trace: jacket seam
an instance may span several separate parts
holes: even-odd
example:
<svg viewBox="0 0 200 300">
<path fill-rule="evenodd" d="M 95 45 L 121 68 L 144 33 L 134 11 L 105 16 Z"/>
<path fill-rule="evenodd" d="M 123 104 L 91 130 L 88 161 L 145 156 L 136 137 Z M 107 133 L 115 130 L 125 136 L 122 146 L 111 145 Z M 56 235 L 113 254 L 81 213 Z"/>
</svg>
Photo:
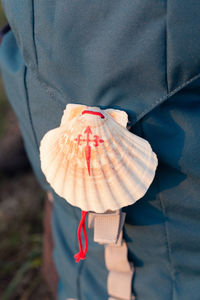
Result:
<svg viewBox="0 0 200 300">
<path fill-rule="evenodd" d="M 174 293 L 175 281 L 175 268 L 172 259 L 172 254 L 171 243 L 170 241 L 168 228 L 167 223 L 168 217 L 167 215 L 165 206 L 163 201 L 159 193 L 158 194 L 158 196 L 160 203 L 164 216 L 164 225 L 165 239 L 167 252 L 168 260 L 170 268 L 171 287 L 171 289 L 170 299 L 168 299 L 171 300 L 175 297 L 173 297 Z M 159 177 L 157 177 L 157 184 L 158 190 L 159 192 Z"/>
<path fill-rule="evenodd" d="M 166 0 L 166 9 L 165 7 L 166 11 L 165 24 L 165 64 L 166 82 L 167 90 L 167 94 L 169 93 L 169 89 L 168 76 L 168 25 L 167 10 L 167 6 L 168 0 Z"/>
<path fill-rule="evenodd" d="M 27 105 L 27 109 L 30 123 L 34 138 L 36 146 L 37 146 L 37 150 L 39 150 L 39 145 L 35 129 L 33 124 L 33 120 L 32 118 L 30 104 L 28 91 L 27 84 L 27 68 L 25 65 L 24 70 L 24 85 L 26 101 Z"/>
<path fill-rule="evenodd" d="M 161 97 L 146 107 L 133 121 L 131 126 L 133 125 L 143 117 L 145 116 L 145 114 L 149 112 L 159 104 L 160 104 L 165 101 L 169 98 L 175 94 L 183 88 L 194 81 L 200 77 L 200 73 L 199 73 L 193 77 L 180 85 L 169 93 L 168 94 Z"/>
<path fill-rule="evenodd" d="M 133 120 L 130 125 L 131 126 L 132 126 L 143 117 L 145 116 L 145 114 L 149 112 L 153 109 L 158 105 L 165 101 L 172 96 L 178 92 L 183 88 L 186 87 L 186 86 L 199 78 L 200 78 L 200 73 L 198 73 L 198 74 L 194 76 L 180 85 L 169 93 L 162 96 L 146 107 L 142 112 L 138 114 L 136 118 L 133 118 Z M 63 98 L 66 99 L 66 97 L 61 93 L 53 87 L 48 86 L 40 77 L 35 69 L 31 68 L 31 70 L 35 76 L 39 83 L 45 90 L 49 95 L 50 97 L 54 97 L 58 95 Z"/>
<path fill-rule="evenodd" d="M 34 0 L 32 0 L 32 32 L 33 44 L 35 55 L 36 65 L 38 65 L 38 59 L 37 50 L 35 36 L 35 9 Z"/>
<path fill-rule="evenodd" d="M 169 264 L 170 270 L 171 289 L 170 298 L 169 300 L 173 300 L 175 283 L 175 269 L 172 260 L 172 254 L 171 245 L 169 237 L 169 232 L 168 230 L 166 221 L 168 218 L 163 200 L 162 200 L 160 195 L 159 192 L 159 173 L 157 178 L 155 178 L 156 182 L 156 187 L 158 197 L 162 211 L 162 212 L 164 216 L 163 221 L 163 226 L 165 241 L 166 248 L 167 254 L 167 259 Z M 141 131 L 141 137 L 145 139 L 146 139 L 142 124 L 142 122 L 139 122 L 140 127 Z M 158 167 L 159 169 L 159 164 Z"/>
</svg>

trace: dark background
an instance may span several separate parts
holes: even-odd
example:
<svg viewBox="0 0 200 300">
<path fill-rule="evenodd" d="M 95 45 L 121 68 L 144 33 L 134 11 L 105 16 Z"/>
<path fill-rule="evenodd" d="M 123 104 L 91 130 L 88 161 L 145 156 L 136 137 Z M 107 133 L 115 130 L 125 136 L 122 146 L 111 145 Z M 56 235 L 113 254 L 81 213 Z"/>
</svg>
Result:
<svg viewBox="0 0 200 300">
<path fill-rule="evenodd" d="M 0 300 L 51 300 L 49 292 L 41 274 L 42 260 L 42 220 L 44 201 L 44 193 L 40 188 L 24 156 L 22 142 L 16 118 L 6 98 L 1 77 L 0 78 Z M 0 2 L 0 29 L 7 23 Z"/>
</svg>

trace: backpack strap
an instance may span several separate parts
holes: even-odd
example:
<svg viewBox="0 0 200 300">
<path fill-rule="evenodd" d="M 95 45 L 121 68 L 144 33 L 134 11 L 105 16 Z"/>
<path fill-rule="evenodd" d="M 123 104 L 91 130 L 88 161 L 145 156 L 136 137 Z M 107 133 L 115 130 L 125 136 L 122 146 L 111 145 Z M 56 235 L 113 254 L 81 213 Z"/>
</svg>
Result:
<svg viewBox="0 0 200 300">
<path fill-rule="evenodd" d="M 132 294 L 132 280 L 134 272 L 134 268 L 133 264 L 128 261 L 128 249 L 126 243 L 122 238 L 123 234 L 122 231 L 125 219 L 126 214 L 120 210 L 116 210 L 118 211 L 105 213 L 103 214 L 89 213 L 88 220 L 88 227 L 90 228 L 94 227 L 94 241 L 100 244 L 105 244 L 105 264 L 108 271 L 109 271 L 107 281 L 107 289 L 109 297 L 108 300 L 132 300 L 136 298 Z"/>
<path fill-rule="evenodd" d="M 100 244 L 114 244 L 118 243 L 121 244 L 122 240 L 122 230 L 124 223 L 126 214 L 123 212 L 119 210 L 113 212 L 107 213 L 98 214 L 94 213 L 89 213 L 88 220 L 88 227 L 90 228 L 94 228 L 94 241 Z"/>
</svg>

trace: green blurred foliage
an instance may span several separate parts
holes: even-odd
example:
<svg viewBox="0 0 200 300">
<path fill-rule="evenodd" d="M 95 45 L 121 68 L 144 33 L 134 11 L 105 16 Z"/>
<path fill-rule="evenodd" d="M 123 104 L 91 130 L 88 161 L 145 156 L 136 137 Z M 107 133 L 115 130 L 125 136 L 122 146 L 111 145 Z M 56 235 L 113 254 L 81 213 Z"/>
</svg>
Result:
<svg viewBox="0 0 200 300">
<path fill-rule="evenodd" d="M 1 27 L 6 23 L 6 19 L 4 14 L 3 11 L 2 6 L 0 1 L 0 27 Z"/>
<path fill-rule="evenodd" d="M 0 300 L 31 300 L 40 299 L 37 296 L 42 290 L 44 297 L 41 299 L 50 300 L 51 298 L 45 285 L 40 272 L 42 261 L 42 222 L 43 204 L 44 200 L 42 195 L 40 199 L 34 199 L 38 201 L 38 211 L 33 215 L 32 219 L 27 219 L 25 216 L 20 222 L 20 220 L 15 224 L 10 225 L 3 231 L 0 230 Z M 0 143 L 4 139 L 6 131 L 8 127 L 8 116 L 11 108 L 7 100 L 3 85 L 3 82 L 0 73 Z M 13 179 L 9 179 L 0 177 L 0 212 L 2 215 L 1 206 L 3 201 L 3 197 L 1 187 L 7 185 L 9 189 L 11 180 L 19 181 L 19 177 Z M 0 29 L 7 23 L 0 0 Z M 30 193 L 36 192 L 32 190 L 30 185 Z M 14 193 L 11 197 L 15 197 Z"/>
</svg>

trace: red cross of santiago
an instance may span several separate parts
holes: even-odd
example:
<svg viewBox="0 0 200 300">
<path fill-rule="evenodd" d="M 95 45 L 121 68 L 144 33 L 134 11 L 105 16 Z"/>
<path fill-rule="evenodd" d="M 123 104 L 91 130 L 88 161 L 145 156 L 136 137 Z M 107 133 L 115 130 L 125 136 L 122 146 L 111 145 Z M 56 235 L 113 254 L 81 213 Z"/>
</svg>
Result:
<svg viewBox="0 0 200 300">
<path fill-rule="evenodd" d="M 98 147 L 100 143 L 102 143 L 105 141 L 98 136 L 99 135 L 94 135 L 92 139 L 90 137 L 91 133 L 92 135 L 92 131 L 90 127 L 91 126 L 87 126 L 87 127 L 84 131 L 86 138 L 84 138 L 83 139 L 82 134 L 78 134 L 77 138 L 73 139 L 76 141 L 77 141 L 78 145 L 81 145 L 82 142 L 86 142 L 85 149 L 85 154 L 87 165 L 88 173 L 90 177 L 90 169 L 91 151 L 91 147 L 90 143 L 94 143 L 93 145 L 96 147 Z M 96 112 L 90 111 L 86 111 L 86 110 L 81 113 L 83 114 L 91 114 L 101 116 L 99 117 L 104 118 L 103 114 Z"/>
</svg>

